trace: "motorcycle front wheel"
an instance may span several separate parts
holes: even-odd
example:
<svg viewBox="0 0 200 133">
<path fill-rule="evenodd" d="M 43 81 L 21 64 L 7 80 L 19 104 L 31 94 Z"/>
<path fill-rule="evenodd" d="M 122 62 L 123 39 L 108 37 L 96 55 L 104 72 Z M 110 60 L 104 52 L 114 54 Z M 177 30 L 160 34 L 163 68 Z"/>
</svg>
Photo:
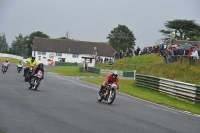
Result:
<svg viewBox="0 0 200 133">
<path fill-rule="evenodd" d="M 98 102 L 100 102 L 104 99 L 103 98 L 98 92 L 97 94 L 97 98 Z"/>
<path fill-rule="evenodd" d="M 39 81 L 40 82 L 38 79 L 35 79 L 34 88 L 35 92 L 36 91 L 39 85 Z"/>
<path fill-rule="evenodd" d="M 114 89 L 111 94 L 110 96 L 109 94 L 108 103 L 108 104 L 112 104 L 115 99 L 116 95 L 116 91 Z"/>
</svg>

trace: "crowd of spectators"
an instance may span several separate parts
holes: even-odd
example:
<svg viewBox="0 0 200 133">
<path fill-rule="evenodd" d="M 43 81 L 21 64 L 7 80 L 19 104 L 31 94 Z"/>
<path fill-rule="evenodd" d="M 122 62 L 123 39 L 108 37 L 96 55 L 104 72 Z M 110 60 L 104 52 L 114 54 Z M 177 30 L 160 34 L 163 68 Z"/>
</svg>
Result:
<svg viewBox="0 0 200 133">
<path fill-rule="evenodd" d="M 199 59 L 200 52 L 197 48 L 197 46 L 195 47 L 194 45 L 190 44 L 191 45 L 190 49 L 180 48 L 179 47 L 183 44 L 179 44 L 181 43 L 171 45 L 167 43 L 163 43 L 165 44 L 156 44 L 158 45 L 144 47 L 142 50 L 138 47 L 135 49 L 128 49 L 125 51 L 121 50 L 119 51 L 115 51 L 113 57 L 99 57 L 101 56 L 96 57 L 96 63 L 98 62 L 103 63 L 108 62 L 111 64 L 113 64 L 115 60 L 123 58 L 129 58 L 133 56 L 135 56 L 147 54 L 152 54 L 156 53 L 160 56 L 163 56 L 165 60 L 165 63 L 174 62 L 178 61 L 177 60 L 178 55 L 181 55 L 195 57 L 198 59 Z"/>
</svg>

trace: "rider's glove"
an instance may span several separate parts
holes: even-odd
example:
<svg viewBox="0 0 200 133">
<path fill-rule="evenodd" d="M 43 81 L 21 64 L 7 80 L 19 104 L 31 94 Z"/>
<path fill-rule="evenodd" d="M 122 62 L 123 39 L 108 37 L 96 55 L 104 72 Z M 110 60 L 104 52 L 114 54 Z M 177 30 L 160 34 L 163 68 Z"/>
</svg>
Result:
<svg viewBox="0 0 200 133">
<path fill-rule="evenodd" d="M 107 87 L 108 83 L 108 82 L 106 82 L 105 84 Z"/>
</svg>

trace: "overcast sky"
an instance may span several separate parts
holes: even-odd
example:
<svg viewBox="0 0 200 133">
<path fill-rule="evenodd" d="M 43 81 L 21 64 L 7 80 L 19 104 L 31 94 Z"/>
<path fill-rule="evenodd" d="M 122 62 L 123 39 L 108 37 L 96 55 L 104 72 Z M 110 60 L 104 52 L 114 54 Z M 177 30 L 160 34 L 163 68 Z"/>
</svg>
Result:
<svg viewBox="0 0 200 133">
<path fill-rule="evenodd" d="M 106 38 L 112 29 L 120 24 L 126 25 L 134 34 L 136 38 L 136 45 L 141 47 L 154 45 L 156 41 L 162 37 L 158 30 L 163 29 L 164 22 L 168 20 L 181 19 L 197 20 L 195 21 L 200 24 L 200 0 L 0 0 L 0 33 L 5 32 L 9 46 L 17 35 L 20 33 L 24 36 L 36 31 L 41 31 L 53 38 L 58 38 L 65 35 L 66 31 L 68 31 L 71 38 L 85 41 L 104 42 L 108 41 Z"/>
</svg>

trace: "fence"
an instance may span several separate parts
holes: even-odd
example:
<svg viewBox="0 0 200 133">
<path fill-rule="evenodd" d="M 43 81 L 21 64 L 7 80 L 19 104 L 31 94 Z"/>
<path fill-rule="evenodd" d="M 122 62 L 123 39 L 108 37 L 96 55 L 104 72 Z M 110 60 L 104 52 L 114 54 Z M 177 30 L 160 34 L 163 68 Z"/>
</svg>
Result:
<svg viewBox="0 0 200 133">
<path fill-rule="evenodd" d="M 132 71 L 136 70 L 136 68 L 141 66 L 143 65 L 131 64 L 117 63 L 109 64 L 111 63 L 106 62 L 104 63 L 98 63 L 95 65 L 100 66 L 105 69 L 111 69 L 109 68 L 121 70 Z"/>
<path fill-rule="evenodd" d="M 112 73 L 113 71 L 117 71 L 118 72 L 118 76 L 121 77 L 129 77 L 135 79 L 135 75 L 136 71 L 133 72 L 129 71 L 131 72 L 127 71 L 123 71 L 115 70 L 101 69 L 92 67 L 88 67 L 88 71 L 92 73 L 105 74 L 107 75 Z M 84 71 L 84 67 L 79 67 L 79 71 L 82 72 Z"/>
<path fill-rule="evenodd" d="M 55 62 L 55 66 L 78 66 L 78 63 L 74 62 L 76 63 L 64 62 Z"/>
<path fill-rule="evenodd" d="M 194 85 L 196 84 L 191 84 L 183 82 L 176 81 L 163 78 L 161 78 L 145 75 L 136 74 L 136 85 L 150 89 L 156 91 L 170 95 L 172 95 L 172 96 L 187 100 L 188 101 L 190 101 L 194 103 L 200 103 L 200 86 Z"/>
<path fill-rule="evenodd" d="M 88 67 L 88 71 L 92 73 L 95 73 L 100 74 L 100 69 L 92 67 Z"/>
<path fill-rule="evenodd" d="M 197 57 L 193 57 L 185 55 L 175 55 L 173 56 L 169 56 L 168 59 L 167 63 L 168 61 L 168 63 L 173 62 L 188 63 L 190 65 L 199 65 L 200 63 L 198 58 Z"/>
<path fill-rule="evenodd" d="M 16 59 L 21 60 L 23 60 L 23 57 L 22 56 L 18 56 L 10 54 L 0 53 L 0 57 L 7 57 Z"/>
</svg>

